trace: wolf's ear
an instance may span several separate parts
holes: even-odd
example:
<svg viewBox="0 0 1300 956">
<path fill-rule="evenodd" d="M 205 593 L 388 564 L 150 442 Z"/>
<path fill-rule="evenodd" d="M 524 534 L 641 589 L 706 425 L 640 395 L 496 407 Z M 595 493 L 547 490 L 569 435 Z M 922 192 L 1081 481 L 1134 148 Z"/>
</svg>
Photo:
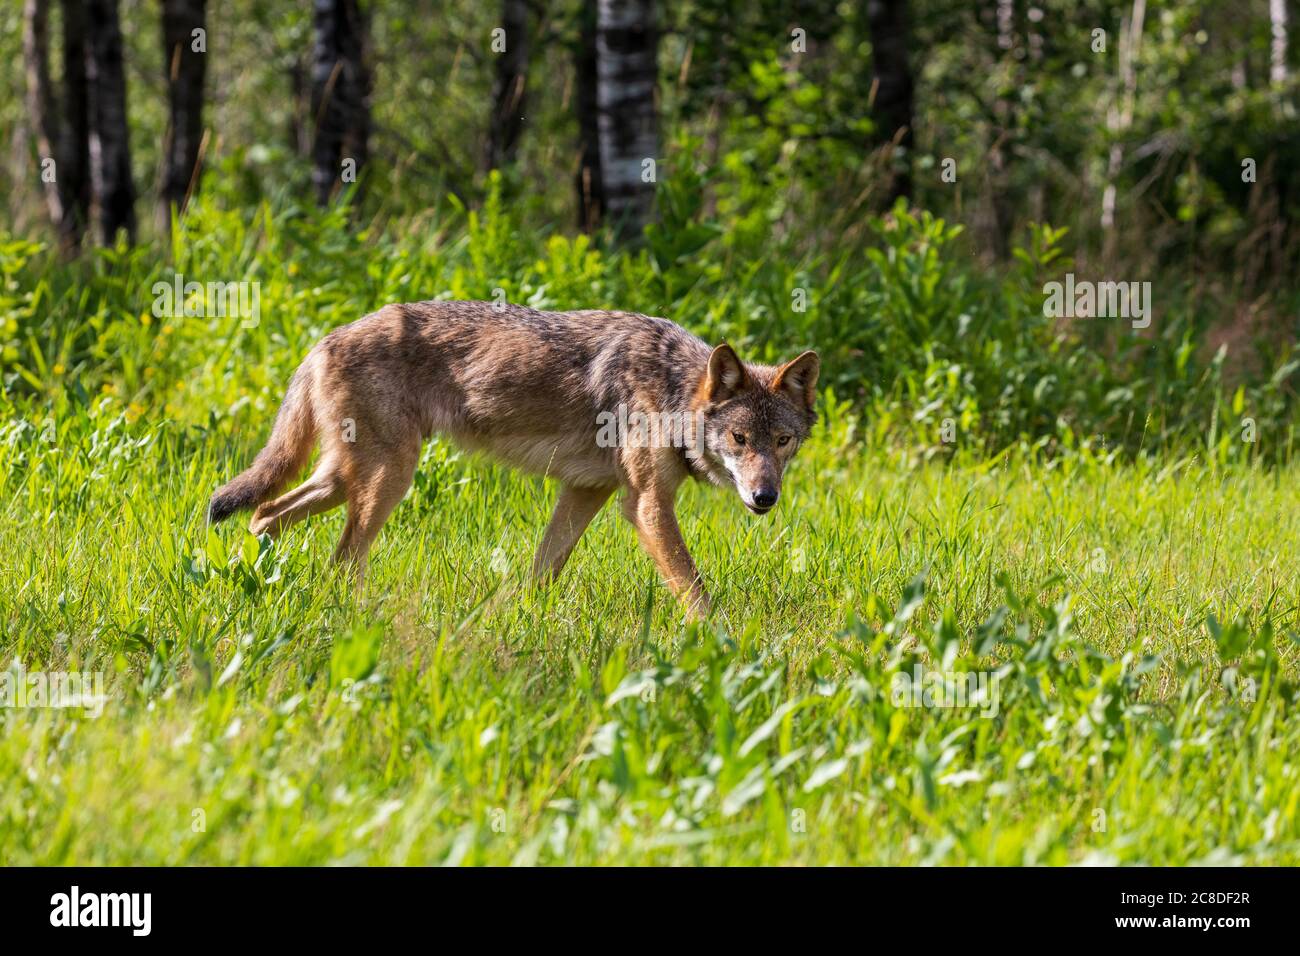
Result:
<svg viewBox="0 0 1300 956">
<path fill-rule="evenodd" d="M 806 351 L 778 369 L 773 379 L 772 391 L 784 391 L 795 401 L 803 404 L 810 411 L 815 404 L 816 387 L 820 366 L 820 359 L 815 351 Z"/>
<path fill-rule="evenodd" d="M 712 351 L 708 364 L 705 383 L 705 391 L 708 399 L 714 401 L 723 400 L 741 390 L 748 382 L 748 375 L 743 364 L 729 344 L 723 342 Z"/>
</svg>

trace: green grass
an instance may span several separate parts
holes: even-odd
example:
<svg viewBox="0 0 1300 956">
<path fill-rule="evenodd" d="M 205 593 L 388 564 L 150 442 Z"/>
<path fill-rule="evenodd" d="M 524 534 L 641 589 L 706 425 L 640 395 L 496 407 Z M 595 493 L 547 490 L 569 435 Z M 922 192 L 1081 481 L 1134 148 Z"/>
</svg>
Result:
<svg viewBox="0 0 1300 956">
<path fill-rule="evenodd" d="M 256 448 L 251 428 L 242 441 L 162 420 L 128 422 L 110 395 L 62 410 L 55 435 L 14 418 L 0 435 L 0 623 L 5 657 L 31 669 L 105 671 L 108 701 L 100 718 L 50 708 L 0 709 L 0 860 L 7 864 L 644 863 L 1300 862 L 1294 676 L 1300 497 L 1295 469 L 1210 468 L 1193 462 L 1117 465 L 1082 456 L 1045 463 L 922 465 L 859 450 L 850 412 L 836 407 L 797 461 L 778 511 L 756 520 L 727 493 L 692 487 L 681 498 L 684 532 L 716 594 L 717 629 L 689 630 L 613 507 L 594 523 L 557 586 L 536 593 L 518 579 L 543 526 L 553 489 L 433 444 L 418 484 L 379 537 L 364 598 L 358 602 L 328 562 L 342 514 L 316 517 L 272 546 L 232 524 L 208 531 L 201 520 L 206 496 Z M 917 662 L 950 669 L 999 668 L 1000 712 L 895 707 L 890 679 Z"/>
<path fill-rule="evenodd" d="M 164 249 L 118 247 L 63 265 L 23 239 L 0 239 L 0 667 L 103 673 L 107 700 L 99 718 L 66 708 L 0 708 L 0 863 L 1073 863 L 1299 862 L 1296 693 L 1300 476 L 1287 364 L 1255 387 L 1230 389 L 1187 321 L 1159 321 L 1155 337 L 1109 352 L 1043 321 L 1028 276 L 976 277 L 926 216 L 885 234 L 889 255 L 825 265 L 722 244 L 679 248 L 681 222 L 631 254 L 519 228 L 497 203 L 466 222 L 354 231 L 341 208 L 315 217 L 268 204 L 246 214 L 202 201 Z M 202 516 L 210 492 L 246 465 L 265 438 L 292 367 L 325 331 L 393 299 L 491 297 L 494 288 L 542 308 L 618 306 L 666 314 L 763 360 L 818 346 L 827 366 L 822 422 L 794 465 L 776 512 L 757 520 L 725 492 L 689 486 L 679 500 L 684 532 L 717 602 L 709 628 L 689 629 L 613 506 L 594 522 L 558 584 L 535 592 L 522 579 L 555 489 L 432 443 L 413 489 L 380 535 L 360 600 L 328 561 L 343 515 L 320 515 L 273 544 L 250 537 L 238 522 L 208 530 Z M 197 281 L 260 280 L 262 321 L 251 329 L 232 316 L 153 317 L 151 287 L 174 269 Z M 893 682 L 915 668 L 996 675 L 998 711 L 904 706 Z M 787 313 L 790 287 L 819 290 L 808 313 Z M 956 424 L 956 443 L 939 440 L 943 421 Z"/>
</svg>

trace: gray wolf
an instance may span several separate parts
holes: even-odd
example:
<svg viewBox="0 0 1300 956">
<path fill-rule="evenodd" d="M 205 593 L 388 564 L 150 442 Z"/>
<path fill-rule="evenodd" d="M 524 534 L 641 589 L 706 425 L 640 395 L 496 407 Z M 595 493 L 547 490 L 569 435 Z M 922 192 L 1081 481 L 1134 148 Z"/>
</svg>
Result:
<svg viewBox="0 0 1300 956">
<path fill-rule="evenodd" d="M 728 343 L 712 347 L 669 320 L 616 311 L 545 312 L 490 302 L 428 302 L 389 305 L 331 333 L 312 349 L 292 377 L 267 443 L 248 469 L 215 492 L 208 508 L 213 523 L 244 509 L 254 509 L 249 530 L 276 536 L 296 521 L 347 504 L 347 518 L 334 558 L 351 563 L 360 583 L 371 545 L 388 516 L 410 487 L 424 440 L 437 433 L 524 470 L 559 479 L 560 494 L 533 561 L 533 577 L 545 581 L 557 576 L 587 526 L 616 489 L 625 489 L 622 509 L 665 581 L 695 619 L 708 614 L 711 598 L 681 536 L 674 505 L 677 489 L 688 477 L 735 489 L 747 509 L 765 515 L 777 502 L 785 469 L 812 428 L 819 359 L 811 350 L 778 367 L 742 362 Z M 698 426 L 669 429 L 673 441 L 611 441 L 601 433 L 619 408 L 659 422 L 671 417 Z M 282 496 L 279 492 L 305 468 L 317 443 L 322 454 L 307 481 Z"/>
</svg>

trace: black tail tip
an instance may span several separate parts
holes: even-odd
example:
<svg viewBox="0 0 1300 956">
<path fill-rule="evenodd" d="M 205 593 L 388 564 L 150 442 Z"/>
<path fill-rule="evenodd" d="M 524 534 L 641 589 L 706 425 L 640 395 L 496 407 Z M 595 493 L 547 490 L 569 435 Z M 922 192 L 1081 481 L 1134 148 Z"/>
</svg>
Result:
<svg viewBox="0 0 1300 956">
<path fill-rule="evenodd" d="M 239 511 L 249 507 L 250 503 L 242 500 L 242 495 L 219 492 L 213 495 L 208 506 L 207 515 L 209 524 L 218 524 Z"/>
</svg>

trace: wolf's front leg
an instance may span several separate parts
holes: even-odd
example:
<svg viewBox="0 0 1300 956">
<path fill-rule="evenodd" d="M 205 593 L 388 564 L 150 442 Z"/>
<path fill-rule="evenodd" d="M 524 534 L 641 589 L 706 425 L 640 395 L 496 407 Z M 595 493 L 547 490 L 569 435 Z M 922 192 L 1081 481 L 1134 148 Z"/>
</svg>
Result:
<svg viewBox="0 0 1300 956">
<path fill-rule="evenodd" d="M 703 580 L 688 551 L 676 518 L 672 493 L 661 490 L 639 491 L 633 488 L 624 503 L 624 513 L 637 529 L 639 541 L 644 549 L 654 560 L 663 578 L 673 592 L 686 606 L 689 618 L 700 622 L 711 612 L 711 600 L 704 587 Z"/>
<path fill-rule="evenodd" d="M 559 575 L 578 540 L 613 491 L 613 487 L 593 489 L 565 485 L 561 489 L 552 518 L 535 555 L 532 570 L 533 578 L 541 583 L 551 580 Z"/>
</svg>

